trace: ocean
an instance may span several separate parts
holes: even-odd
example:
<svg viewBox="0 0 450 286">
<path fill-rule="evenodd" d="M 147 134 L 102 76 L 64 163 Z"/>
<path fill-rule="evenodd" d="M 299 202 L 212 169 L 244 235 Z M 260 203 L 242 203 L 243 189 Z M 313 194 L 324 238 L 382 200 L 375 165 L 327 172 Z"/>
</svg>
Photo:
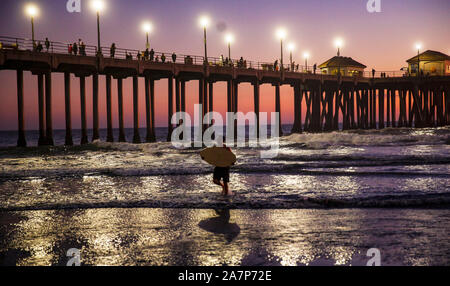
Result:
<svg viewBox="0 0 450 286">
<path fill-rule="evenodd" d="M 212 167 L 202 162 L 197 148 L 176 149 L 166 141 L 166 128 L 157 128 L 158 143 L 144 144 L 94 142 L 85 146 L 63 147 L 65 131 L 55 131 L 55 147 L 15 148 L 17 132 L 0 132 L 0 233 L 2 240 L 0 247 L 0 265 L 61 265 L 66 260 L 62 254 L 69 245 L 85 250 L 87 265 L 364 265 L 365 252 L 372 247 L 380 248 L 385 265 L 450 265 L 450 127 L 420 129 L 390 128 L 379 130 L 357 130 L 314 134 L 308 133 L 287 135 L 281 138 L 278 157 L 263 159 L 260 154 L 264 148 L 233 148 L 239 161 L 231 170 L 231 189 L 237 194 L 232 200 L 220 197 L 221 188 L 212 184 Z M 37 144 L 37 132 L 27 132 L 29 147 Z M 127 139 L 132 140 L 132 129 L 126 129 Z M 74 143 L 79 142 L 79 131 L 74 131 Z M 106 132 L 101 129 L 101 140 L 105 140 Z M 282 129 L 288 134 L 291 127 L 286 125 Z M 141 130 L 141 136 L 145 139 L 145 130 Z"/>
</svg>

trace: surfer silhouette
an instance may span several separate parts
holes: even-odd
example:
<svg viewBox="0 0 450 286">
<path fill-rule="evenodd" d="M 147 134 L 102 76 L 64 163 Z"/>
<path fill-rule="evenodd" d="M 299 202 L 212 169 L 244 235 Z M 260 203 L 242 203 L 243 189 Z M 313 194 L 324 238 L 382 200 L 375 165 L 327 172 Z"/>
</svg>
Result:
<svg viewBox="0 0 450 286">
<path fill-rule="evenodd" d="M 223 147 L 216 147 L 207 149 L 203 151 L 201 155 L 203 160 L 215 166 L 213 174 L 213 180 L 214 184 L 222 187 L 222 195 L 228 197 L 235 195 L 229 188 L 230 176 L 230 170 L 231 166 L 235 164 L 236 158 L 231 149 L 224 144 L 225 140 L 223 140 Z"/>
</svg>

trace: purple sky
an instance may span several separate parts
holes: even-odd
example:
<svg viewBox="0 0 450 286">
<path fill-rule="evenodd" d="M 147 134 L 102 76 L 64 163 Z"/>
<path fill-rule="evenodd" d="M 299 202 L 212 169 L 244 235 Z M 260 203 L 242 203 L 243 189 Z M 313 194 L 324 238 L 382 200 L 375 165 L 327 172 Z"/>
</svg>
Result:
<svg viewBox="0 0 450 286">
<path fill-rule="evenodd" d="M 218 24 L 234 34 L 236 39 L 232 47 L 233 58 L 243 57 L 250 60 L 272 62 L 279 56 L 279 43 L 275 38 L 275 30 L 281 25 L 288 30 L 288 41 L 296 42 L 297 49 L 293 60 L 303 64 L 302 54 L 306 49 L 311 55 L 310 64 L 319 64 L 335 55 L 334 40 L 339 35 L 345 42 L 341 55 L 350 56 L 364 64 L 379 71 L 395 71 L 406 65 L 405 60 L 415 55 L 414 44 L 418 41 L 422 42 L 424 48 L 450 53 L 450 0 L 381 0 L 383 12 L 370 14 L 366 9 L 367 0 L 226 0 L 167 0 L 163 1 L 135 0 L 105 0 L 108 9 L 101 15 L 102 45 L 107 46 L 114 41 L 119 48 L 144 49 L 145 37 L 139 26 L 145 20 L 150 20 L 155 27 L 150 39 L 152 47 L 158 51 L 202 55 L 202 32 L 198 25 L 198 17 L 203 14 L 209 15 L 214 24 L 208 30 L 209 56 L 219 56 L 227 53 L 223 37 L 226 33 L 217 28 Z M 75 42 L 79 37 L 89 44 L 96 45 L 96 19 L 89 6 L 89 0 L 82 0 L 82 13 L 69 13 L 65 11 L 66 0 L 35 0 L 41 10 L 36 22 L 36 37 L 65 42 Z M 29 1 L 15 0 L 1 0 L 0 5 L 0 35 L 31 38 L 30 20 L 23 14 L 23 6 Z M 15 74 L 8 71 L 0 71 L 0 94 L 2 101 L 0 108 L 0 130 L 16 129 L 16 99 Z M 37 128 L 37 112 L 35 96 L 37 82 L 26 73 L 26 93 L 27 129 Z M 156 87 L 163 94 L 156 104 L 166 104 L 157 113 L 157 125 L 165 125 L 167 120 L 166 96 L 167 82 L 162 80 Z M 273 89 L 269 86 L 263 86 L 262 91 L 262 111 L 270 111 L 273 107 Z M 292 91 L 287 87 L 282 87 L 286 94 L 282 103 L 287 108 L 282 116 L 285 122 L 292 121 L 291 97 Z M 239 90 L 243 95 L 239 103 L 243 112 L 252 108 L 252 96 L 245 96 L 252 88 L 244 85 Z M 78 128 L 79 100 L 76 89 L 77 81 L 73 78 L 73 127 Z M 54 82 L 55 96 L 55 107 L 63 106 L 61 76 L 56 76 Z M 225 93 L 224 85 L 217 84 L 217 110 L 224 111 Z M 55 110 L 55 128 L 64 128 L 63 110 Z M 187 104 L 194 103 L 196 83 L 189 83 L 188 94 L 192 99 Z M 126 125 L 131 127 L 132 117 L 130 103 L 126 110 Z M 132 92 L 128 80 L 124 86 L 126 95 Z M 146 116 L 142 111 L 140 118 L 143 123 Z M 125 95 L 125 101 L 130 100 L 131 96 Z M 88 104 L 90 86 L 88 80 Z M 102 87 L 100 101 L 104 97 Z M 143 95 L 143 83 L 140 87 Z M 105 125 L 102 117 L 101 126 Z"/>
</svg>

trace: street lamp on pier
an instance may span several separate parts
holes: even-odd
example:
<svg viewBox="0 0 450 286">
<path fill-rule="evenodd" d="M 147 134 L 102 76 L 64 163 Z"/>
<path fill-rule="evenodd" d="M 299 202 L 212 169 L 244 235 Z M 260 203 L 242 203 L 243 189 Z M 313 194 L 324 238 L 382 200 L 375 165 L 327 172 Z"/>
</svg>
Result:
<svg viewBox="0 0 450 286">
<path fill-rule="evenodd" d="M 307 73 L 308 71 L 308 60 L 310 56 L 309 52 L 304 52 L 303 56 L 305 60 L 305 69 Z"/>
<path fill-rule="evenodd" d="M 25 11 L 27 15 L 31 18 L 32 35 L 32 39 L 33 51 L 35 47 L 36 46 L 35 41 L 35 35 L 34 22 L 34 18 L 38 15 L 39 11 L 38 7 L 34 4 L 30 3 L 25 6 Z"/>
<path fill-rule="evenodd" d="M 210 22 L 209 18 L 207 16 L 203 16 L 199 18 L 199 23 L 202 28 L 203 28 L 204 34 L 204 64 L 206 65 L 208 64 L 207 47 L 207 28 Z"/>
<path fill-rule="evenodd" d="M 294 71 L 293 54 L 294 49 L 295 51 L 295 44 L 291 42 L 291 43 L 288 44 L 288 50 L 290 54 L 290 67 L 292 71 Z"/>
<path fill-rule="evenodd" d="M 276 33 L 277 38 L 280 40 L 281 46 L 281 56 L 280 61 L 281 67 L 281 71 L 282 73 L 284 68 L 283 63 L 283 40 L 286 38 L 287 34 L 286 30 L 283 28 L 279 28 Z"/>
<path fill-rule="evenodd" d="M 417 77 L 421 76 L 420 75 L 420 49 L 422 48 L 422 44 L 420 43 L 416 43 L 416 46 L 415 44 L 417 51 L 417 63 L 418 61 L 417 70 Z"/>
<path fill-rule="evenodd" d="M 338 50 L 337 51 L 337 56 L 340 57 L 340 52 L 343 45 L 343 40 L 341 38 L 337 38 L 335 41 L 335 45 Z M 342 75 L 341 74 L 341 63 L 339 59 L 338 60 L 339 65 L 338 70 L 338 76 Z"/>
<path fill-rule="evenodd" d="M 91 3 L 91 7 L 93 10 L 97 15 L 97 27 L 98 43 L 97 54 L 98 56 L 102 55 L 101 47 L 100 32 L 100 12 L 102 12 L 103 11 L 105 6 L 103 1 L 101 0 L 92 0 Z"/>
<path fill-rule="evenodd" d="M 232 44 L 234 40 L 234 36 L 232 34 L 228 34 L 225 36 L 225 40 L 228 46 L 228 57 L 231 62 L 231 42 Z"/>
<path fill-rule="evenodd" d="M 151 33 L 153 29 L 153 27 L 151 23 L 149 22 L 144 22 L 142 25 L 142 29 L 146 34 L 146 49 L 150 49 L 149 37 L 149 33 Z"/>
</svg>

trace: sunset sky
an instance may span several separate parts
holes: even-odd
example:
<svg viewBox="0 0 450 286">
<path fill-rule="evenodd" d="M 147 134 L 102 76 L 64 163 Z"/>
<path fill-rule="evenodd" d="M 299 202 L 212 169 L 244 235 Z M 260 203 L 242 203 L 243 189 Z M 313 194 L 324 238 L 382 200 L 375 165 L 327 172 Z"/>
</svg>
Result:
<svg viewBox="0 0 450 286">
<path fill-rule="evenodd" d="M 320 64 L 336 54 L 333 42 L 336 37 L 341 37 L 345 43 L 341 54 L 352 58 L 378 71 L 397 71 L 406 65 L 406 60 L 416 54 L 415 43 L 421 42 L 424 50 L 430 49 L 450 54 L 450 0 L 382 0 L 382 13 L 368 13 L 366 9 L 367 0 L 194 0 L 105 0 L 107 6 L 101 18 L 102 46 L 108 46 L 114 41 L 119 48 L 145 49 L 145 36 L 141 29 L 141 23 L 148 19 L 155 26 L 150 38 L 151 45 L 156 51 L 197 55 L 203 55 L 203 33 L 198 24 L 198 16 L 208 15 L 213 22 L 208 31 L 208 55 L 217 57 L 228 52 L 223 38 L 228 31 L 234 34 L 235 42 L 232 46 L 233 58 L 243 57 L 247 60 L 272 62 L 279 57 L 279 43 L 275 36 L 276 29 L 282 25 L 288 32 L 287 41 L 296 43 L 295 62 L 303 64 L 303 51 L 311 53 L 310 64 Z M 40 7 L 40 14 L 35 21 L 37 38 L 65 42 L 75 42 L 79 37 L 88 44 L 96 45 L 97 38 L 95 14 L 90 10 L 89 0 L 82 0 L 82 13 L 69 14 L 66 10 L 66 0 L 37 0 L 33 2 Z M 13 0 L 1 0 L 0 5 L 0 36 L 10 36 L 31 38 L 31 26 L 29 18 L 24 14 L 24 6 L 29 1 Z M 11 71 L 0 71 L 0 130 L 16 130 L 17 124 L 16 74 Z M 37 78 L 26 71 L 25 76 L 25 101 L 26 129 L 38 129 L 37 112 Z M 64 90 L 62 74 L 53 74 L 53 107 L 54 129 L 64 129 Z M 156 126 L 167 126 L 167 80 L 161 80 L 156 85 Z M 282 123 L 293 122 L 293 90 L 285 85 L 282 89 Z M 80 128 L 79 81 L 72 77 L 72 119 L 74 128 Z M 132 127 L 132 78 L 124 82 L 125 122 L 126 127 Z M 252 87 L 248 84 L 241 84 L 239 90 L 239 110 L 245 112 L 253 109 Z M 262 111 L 273 111 L 275 100 L 274 87 L 265 84 L 261 89 Z M 226 109 L 226 83 L 216 83 L 215 88 L 215 110 L 223 113 Z M 102 128 L 106 127 L 105 78 L 100 76 L 100 124 Z M 193 105 L 198 101 L 197 82 L 193 81 L 187 84 L 187 109 L 192 115 Z M 88 125 L 92 126 L 92 83 L 90 77 L 87 81 L 87 97 Z M 143 79 L 140 79 L 140 124 L 145 127 L 144 87 Z M 114 127 L 117 127 L 117 98 L 116 81 L 113 85 L 113 105 Z"/>
</svg>

